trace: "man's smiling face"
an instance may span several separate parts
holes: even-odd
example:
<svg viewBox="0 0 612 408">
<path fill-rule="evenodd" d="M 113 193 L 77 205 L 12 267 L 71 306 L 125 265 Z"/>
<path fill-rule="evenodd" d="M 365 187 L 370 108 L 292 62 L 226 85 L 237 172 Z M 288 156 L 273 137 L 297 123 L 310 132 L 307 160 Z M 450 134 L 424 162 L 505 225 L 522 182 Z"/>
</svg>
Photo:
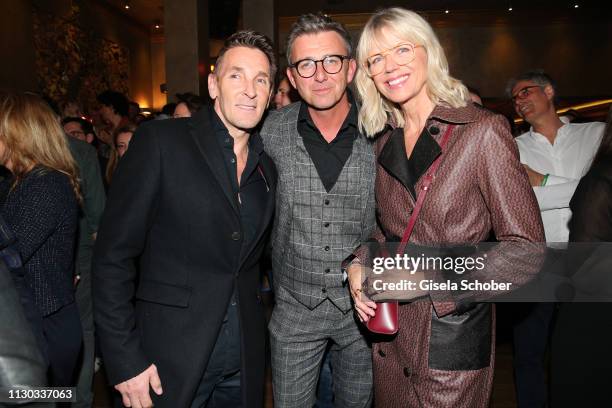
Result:
<svg viewBox="0 0 612 408">
<path fill-rule="evenodd" d="M 270 65 L 268 59 L 264 53 L 257 49 L 239 46 L 228 50 L 224 55 L 215 73 L 210 75 L 208 82 L 210 96 L 214 99 L 214 109 L 232 135 L 236 131 L 248 131 L 258 124 L 270 100 L 271 90 Z"/>
</svg>

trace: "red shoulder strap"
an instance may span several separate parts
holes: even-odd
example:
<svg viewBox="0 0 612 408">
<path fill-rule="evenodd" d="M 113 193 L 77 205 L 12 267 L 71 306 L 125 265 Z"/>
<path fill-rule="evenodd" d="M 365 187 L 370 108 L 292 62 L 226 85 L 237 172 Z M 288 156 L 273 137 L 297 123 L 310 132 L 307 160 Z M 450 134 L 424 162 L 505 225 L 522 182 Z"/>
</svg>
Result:
<svg viewBox="0 0 612 408">
<path fill-rule="evenodd" d="M 407 226 L 403 234 L 401 242 L 397 252 L 399 254 L 403 253 L 412 233 L 416 221 L 424 202 L 426 194 L 433 180 L 433 178 L 440 164 L 442 157 L 444 154 L 444 149 L 449 139 L 455 125 L 449 125 L 441 140 L 440 145 L 442 152 L 431 165 L 426 174 L 419 193 L 418 194 L 417 201 L 411 215 Z"/>
</svg>

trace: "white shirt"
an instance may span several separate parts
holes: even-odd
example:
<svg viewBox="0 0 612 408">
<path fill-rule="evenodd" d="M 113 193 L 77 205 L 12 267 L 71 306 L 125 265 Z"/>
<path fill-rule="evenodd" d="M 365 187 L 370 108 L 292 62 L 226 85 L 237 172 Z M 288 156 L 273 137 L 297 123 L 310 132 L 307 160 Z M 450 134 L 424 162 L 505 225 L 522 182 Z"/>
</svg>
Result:
<svg viewBox="0 0 612 408">
<path fill-rule="evenodd" d="M 592 122 L 580 124 L 569 123 L 567 118 L 560 117 L 564 125 L 558 129 L 553 146 L 545 136 L 534 131 L 533 127 L 527 132 L 516 138 L 520 154 L 521 163 L 526 164 L 537 172 L 544 175 L 549 174 L 546 185 L 533 187 L 540 209 L 546 237 L 548 243 L 567 242 L 569 237 L 568 221 L 572 218 L 569 203 L 581 177 L 587 172 L 600 143 L 605 125 L 601 122 Z"/>
</svg>

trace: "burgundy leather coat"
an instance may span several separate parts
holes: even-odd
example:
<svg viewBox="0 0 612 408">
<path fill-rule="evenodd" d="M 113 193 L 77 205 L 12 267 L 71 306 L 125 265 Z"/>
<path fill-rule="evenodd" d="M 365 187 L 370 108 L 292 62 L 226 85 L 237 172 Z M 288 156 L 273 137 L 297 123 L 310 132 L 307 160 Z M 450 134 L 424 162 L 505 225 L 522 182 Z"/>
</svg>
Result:
<svg viewBox="0 0 612 408">
<path fill-rule="evenodd" d="M 544 234 L 538 206 L 526 173 L 519 161 L 519 154 L 505 118 L 469 103 L 465 108 L 436 107 L 431 114 L 409 160 L 406 159 L 402 129 L 389 128 L 377 139 L 375 147 L 377 158 L 376 192 L 378 227 L 372 238 L 380 242 L 399 240 L 407 224 L 423 179 L 422 175 L 441 152 L 439 142 L 450 123 L 456 125 L 443 152 L 441 162 L 415 225 L 410 242 L 425 245 L 460 243 L 475 244 L 486 240 L 492 232 L 500 245 L 500 252 L 489 255 L 487 272 L 517 286 L 531 279 L 540 267 L 532 258 L 517 266 L 518 258 L 509 263 L 502 258 L 503 244 L 508 243 L 521 245 L 544 241 Z M 375 342 L 373 346 L 373 362 L 376 406 L 385 408 L 428 407 L 478 408 L 488 406 L 492 384 L 495 349 L 495 319 L 492 304 L 460 301 L 441 301 L 432 295 L 428 300 L 401 304 L 399 314 L 400 331 L 395 337 Z M 355 253 L 361 259 L 366 257 L 363 246 Z"/>
</svg>

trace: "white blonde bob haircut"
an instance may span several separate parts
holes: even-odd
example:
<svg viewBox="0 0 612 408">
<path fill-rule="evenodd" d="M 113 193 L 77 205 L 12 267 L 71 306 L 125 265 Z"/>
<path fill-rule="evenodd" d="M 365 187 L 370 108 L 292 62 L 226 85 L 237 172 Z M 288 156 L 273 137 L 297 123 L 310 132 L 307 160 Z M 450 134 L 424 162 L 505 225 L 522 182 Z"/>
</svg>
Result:
<svg viewBox="0 0 612 408">
<path fill-rule="evenodd" d="M 356 86 L 362 102 L 359 113 L 359 124 L 364 133 L 370 137 L 383 130 L 386 124 L 390 122 L 399 127 L 403 127 L 405 122 L 402 111 L 398 105 L 384 98 L 377 89 L 372 79 L 367 72 L 367 57 L 381 49 L 381 32 L 383 28 L 390 30 L 399 38 L 413 44 L 422 46 L 427 54 L 427 78 L 426 87 L 428 95 L 434 104 L 457 108 L 466 106 L 469 100 L 469 92 L 462 82 L 450 76 L 447 59 L 437 37 L 432 28 L 423 18 L 416 13 L 402 8 L 395 7 L 381 10 L 372 16 L 367 23 L 361 35 L 358 45 L 356 54 L 359 67 L 355 80 Z"/>
</svg>

